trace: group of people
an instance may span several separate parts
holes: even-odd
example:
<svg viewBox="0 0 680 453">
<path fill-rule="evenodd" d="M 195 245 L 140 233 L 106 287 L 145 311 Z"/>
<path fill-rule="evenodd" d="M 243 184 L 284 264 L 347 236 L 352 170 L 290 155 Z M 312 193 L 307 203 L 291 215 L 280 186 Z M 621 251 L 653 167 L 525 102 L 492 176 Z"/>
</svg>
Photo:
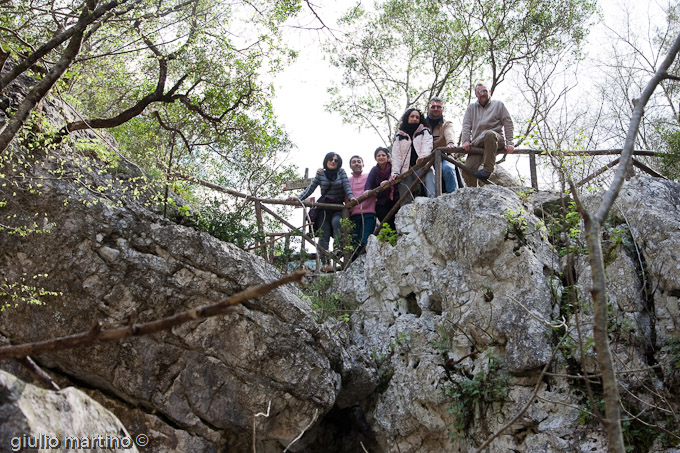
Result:
<svg viewBox="0 0 680 453">
<path fill-rule="evenodd" d="M 426 118 L 417 108 L 410 108 L 404 112 L 392 145 L 392 152 L 383 147 L 377 148 L 374 153 L 376 164 L 367 175 L 363 173 L 364 165 L 363 159 L 356 154 L 350 158 L 351 177 L 342 168 L 342 159 L 337 153 L 329 152 L 311 183 L 295 200 L 303 200 L 310 196 L 318 186 L 322 190 L 318 202 L 338 204 L 354 201 L 363 193 L 386 185 L 426 158 L 437 148 L 456 148 L 456 139 L 452 122 L 443 120 L 444 104 L 441 98 L 433 96 L 428 105 L 428 114 Z M 490 99 L 491 93 L 484 84 L 478 83 L 475 87 L 476 102 L 469 105 L 463 118 L 460 147 L 468 153 L 472 147 L 483 148 L 483 154 L 470 154 L 466 157 L 465 166 L 468 170 L 462 174 L 456 166 L 442 159 L 442 175 L 443 191 L 450 193 L 463 186 L 474 187 L 488 179 L 495 169 L 497 151 L 504 149 L 509 153 L 514 152 L 513 138 L 514 132 L 512 118 L 502 102 Z M 435 176 L 432 168 L 420 168 L 396 184 L 351 208 L 350 219 L 354 225 L 355 258 L 365 248 L 368 238 L 375 229 L 376 223 L 385 221 L 394 229 L 394 216 L 385 219 L 402 195 L 406 195 L 402 204 L 408 204 L 418 195 L 435 197 Z M 334 238 L 336 251 L 341 240 L 341 210 L 321 210 L 315 224 L 320 233 L 319 247 L 329 251 L 330 236 Z M 324 256 L 322 271 L 332 270 L 328 257 Z"/>
</svg>

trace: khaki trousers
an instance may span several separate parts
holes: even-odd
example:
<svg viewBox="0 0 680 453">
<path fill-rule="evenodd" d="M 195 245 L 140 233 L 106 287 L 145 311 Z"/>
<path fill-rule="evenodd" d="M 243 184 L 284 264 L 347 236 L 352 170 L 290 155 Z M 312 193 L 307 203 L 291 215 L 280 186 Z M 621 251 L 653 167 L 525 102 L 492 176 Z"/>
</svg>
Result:
<svg viewBox="0 0 680 453">
<path fill-rule="evenodd" d="M 491 130 L 488 130 L 483 132 L 479 139 L 472 143 L 472 147 L 480 147 L 484 148 L 484 155 L 468 155 L 465 162 L 466 167 L 474 173 L 479 169 L 480 165 L 483 165 L 483 168 L 491 173 L 494 172 L 497 152 L 505 147 L 505 142 L 504 138 L 501 134 Z M 463 173 L 463 177 L 467 187 L 477 187 L 479 180 L 471 174 Z M 481 182 L 482 185 L 486 183 Z"/>
</svg>

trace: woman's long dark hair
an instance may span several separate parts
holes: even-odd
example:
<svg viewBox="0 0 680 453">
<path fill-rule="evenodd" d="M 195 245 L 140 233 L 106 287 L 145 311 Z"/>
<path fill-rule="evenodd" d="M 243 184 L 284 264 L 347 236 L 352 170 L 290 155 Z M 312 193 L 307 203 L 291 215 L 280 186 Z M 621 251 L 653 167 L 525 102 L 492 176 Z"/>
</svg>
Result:
<svg viewBox="0 0 680 453">
<path fill-rule="evenodd" d="M 405 111 L 401 118 L 400 122 L 399 129 L 406 131 L 406 125 L 409 124 L 408 121 L 410 115 L 413 111 L 417 111 L 419 114 L 420 120 L 419 124 L 429 127 L 423 114 L 419 109 L 415 108 L 410 108 Z"/>
</svg>

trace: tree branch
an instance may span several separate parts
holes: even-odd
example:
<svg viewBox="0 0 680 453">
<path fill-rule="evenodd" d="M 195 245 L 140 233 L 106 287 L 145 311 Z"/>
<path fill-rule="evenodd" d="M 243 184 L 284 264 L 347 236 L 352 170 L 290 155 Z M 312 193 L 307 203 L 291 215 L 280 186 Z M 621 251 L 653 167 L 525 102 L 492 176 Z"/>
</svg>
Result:
<svg viewBox="0 0 680 453">
<path fill-rule="evenodd" d="M 610 347 L 609 347 L 606 285 L 604 263 L 601 242 L 601 228 L 619 194 L 632 160 L 635 141 L 646 105 L 656 88 L 664 78 L 666 73 L 680 50 L 680 34 L 678 34 L 666 57 L 644 89 L 641 95 L 635 103 L 627 134 L 616 173 L 609 188 L 602 198 L 602 202 L 594 215 L 586 211 L 577 196 L 573 182 L 569 181 L 577 205 L 583 216 L 589 253 L 589 258 L 592 274 L 592 285 L 591 294 L 593 301 L 594 327 L 593 334 L 598 363 L 602 377 L 606 417 L 604 421 L 610 451 L 624 452 L 625 448 L 621 425 L 621 415 L 620 400 Z"/>
<path fill-rule="evenodd" d="M 43 57 L 63 43 L 70 39 L 72 43 L 77 35 L 81 36 L 77 40 L 81 40 L 86 27 L 95 21 L 109 11 L 129 0 L 115 0 L 94 9 L 94 2 L 88 1 L 82 10 L 81 15 L 77 23 L 71 27 L 54 36 L 44 44 L 36 51 L 31 54 L 18 64 L 4 76 L 0 78 L 0 92 L 13 80 L 21 74 L 30 68 Z"/>
<path fill-rule="evenodd" d="M 4 152 L 14 138 L 17 133 L 23 126 L 25 122 L 37 104 L 43 99 L 72 63 L 80 51 L 85 27 L 91 15 L 87 13 L 94 7 L 94 0 L 88 0 L 82 11 L 78 24 L 83 24 L 72 36 L 60 59 L 50 70 L 45 77 L 32 88 L 19 106 L 16 112 L 5 128 L 0 134 L 0 153 Z M 0 80 L 0 90 L 2 90 L 2 83 Z"/>
<path fill-rule="evenodd" d="M 17 359 L 36 354 L 74 348 L 89 345 L 96 342 L 115 341 L 134 336 L 146 335 L 169 329 L 185 323 L 226 313 L 232 310 L 233 306 L 264 295 L 276 288 L 288 283 L 301 281 L 306 272 L 301 269 L 276 281 L 253 286 L 233 295 L 221 302 L 178 313 L 168 317 L 142 324 L 134 324 L 134 317 L 130 325 L 113 329 L 103 330 L 98 320 L 89 331 L 63 337 L 42 341 L 0 348 L 0 360 L 7 359 Z"/>
</svg>

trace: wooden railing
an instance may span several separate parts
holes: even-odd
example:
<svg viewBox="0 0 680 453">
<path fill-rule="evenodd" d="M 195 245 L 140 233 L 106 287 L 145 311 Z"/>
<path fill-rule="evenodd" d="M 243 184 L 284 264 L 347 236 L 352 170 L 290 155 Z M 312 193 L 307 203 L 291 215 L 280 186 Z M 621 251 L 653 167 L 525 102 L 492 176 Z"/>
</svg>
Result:
<svg viewBox="0 0 680 453">
<path fill-rule="evenodd" d="M 442 161 L 446 160 L 464 172 L 472 174 L 463 163 L 451 156 L 458 154 L 483 154 L 483 149 L 473 147 L 467 152 L 459 147 L 453 148 L 438 148 L 428 157 L 385 185 L 364 193 L 354 201 L 341 205 L 297 200 L 271 199 L 255 197 L 187 175 L 172 171 L 174 176 L 235 197 L 254 203 L 258 231 L 262 239 L 248 250 L 260 250 L 262 256 L 273 262 L 276 241 L 283 239 L 288 245 L 291 236 L 301 236 L 300 265 L 303 265 L 307 241 L 316 249 L 317 270 L 319 267 L 319 254 L 328 257 L 335 266 L 347 267 L 351 253 L 344 253 L 342 257 L 338 257 L 321 248 L 318 244 L 309 220 L 307 208 L 317 208 L 331 210 L 342 210 L 344 219 L 348 217 L 350 209 L 360 203 L 399 183 L 415 172 L 421 169 L 425 172 L 434 166 L 435 180 L 435 196 L 442 195 Z M 303 226 L 297 227 L 265 205 L 303 206 Z M 513 155 L 528 155 L 532 188 L 538 192 L 538 177 L 536 161 L 537 157 L 549 155 L 545 152 L 528 149 L 516 149 Z M 558 156 L 603 156 L 620 154 L 620 149 L 613 150 L 577 151 L 560 151 Z M 289 231 L 282 233 L 264 233 L 263 212 L 287 227 Z M 575 184 L 579 187 L 593 180 L 617 164 L 620 158 L 616 158 L 581 180 Z M 664 177 L 641 162 L 634 157 L 632 162 L 634 167 L 654 177 Z M 382 219 L 383 223 L 389 221 L 396 213 L 409 193 L 403 193 L 393 209 Z M 633 156 L 655 157 L 657 153 L 650 151 L 634 151 Z M 409 188 L 411 192 L 421 181 L 417 178 Z M 380 231 L 382 224 L 377 224 L 374 235 Z M 505 155 L 499 162 L 504 161 Z M 494 184 L 490 180 L 486 183 Z"/>
</svg>

